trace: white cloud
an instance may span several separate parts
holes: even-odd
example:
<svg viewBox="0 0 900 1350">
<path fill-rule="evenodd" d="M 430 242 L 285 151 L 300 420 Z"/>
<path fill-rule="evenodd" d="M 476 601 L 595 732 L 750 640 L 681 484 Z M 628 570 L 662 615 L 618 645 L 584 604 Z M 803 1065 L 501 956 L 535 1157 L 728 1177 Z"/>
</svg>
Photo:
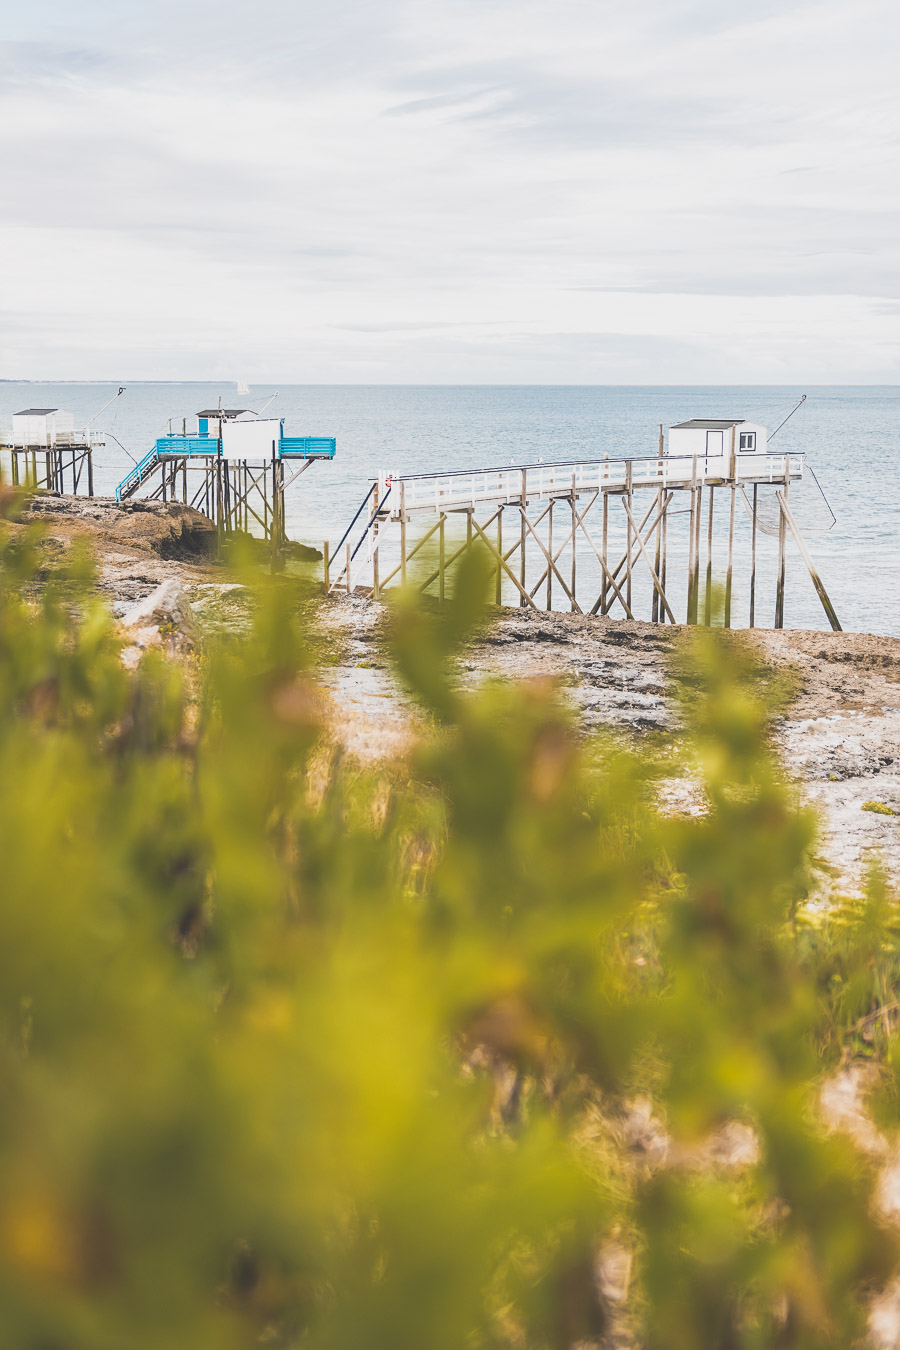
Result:
<svg viewBox="0 0 900 1350">
<path fill-rule="evenodd" d="M 200 378 L 238 369 L 252 380 L 633 380 L 637 381 L 894 380 L 898 373 L 898 188 L 894 166 L 900 130 L 893 63 L 898 22 L 887 0 L 783 6 L 642 0 L 626 8 L 583 1 L 293 4 L 263 0 L 254 7 L 168 0 L 127 10 L 98 2 L 79 8 L 38 0 L 0 50 L 0 251 L 0 376 Z"/>
</svg>

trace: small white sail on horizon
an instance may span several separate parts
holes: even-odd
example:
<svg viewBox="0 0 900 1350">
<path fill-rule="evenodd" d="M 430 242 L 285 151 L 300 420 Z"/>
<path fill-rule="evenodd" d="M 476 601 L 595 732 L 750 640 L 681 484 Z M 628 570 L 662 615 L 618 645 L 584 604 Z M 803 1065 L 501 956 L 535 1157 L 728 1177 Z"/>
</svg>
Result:
<svg viewBox="0 0 900 1350">
<path fill-rule="evenodd" d="M 244 382 L 240 380 L 236 382 L 237 392 L 239 396 L 248 396 L 250 393 L 250 387 Z"/>
</svg>

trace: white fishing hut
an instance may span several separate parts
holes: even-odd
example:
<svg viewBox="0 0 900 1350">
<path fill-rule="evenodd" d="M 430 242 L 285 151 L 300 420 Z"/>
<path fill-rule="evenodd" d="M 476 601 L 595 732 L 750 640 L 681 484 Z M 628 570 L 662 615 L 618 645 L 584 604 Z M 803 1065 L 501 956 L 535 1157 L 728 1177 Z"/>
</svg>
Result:
<svg viewBox="0 0 900 1350">
<path fill-rule="evenodd" d="M 254 411 L 245 409 L 227 409 L 217 408 L 201 410 L 197 415 L 199 435 L 219 438 L 222 434 L 223 425 L 234 422 L 251 422 L 257 420 L 257 415 Z"/>
<path fill-rule="evenodd" d="M 682 458 L 697 457 L 699 465 L 709 472 L 728 468 L 732 447 L 738 461 L 752 455 L 763 455 L 767 454 L 768 432 L 765 427 L 740 418 L 709 419 L 697 418 L 670 426 L 665 454 Z"/>
<path fill-rule="evenodd" d="M 12 438 L 11 445 L 15 448 L 42 449 L 52 449 L 58 446 L 72 446 L 75 440 L 74 415 L 56 408 L 36 407 L 23 410 L 12 417 Z"/>
</svg>

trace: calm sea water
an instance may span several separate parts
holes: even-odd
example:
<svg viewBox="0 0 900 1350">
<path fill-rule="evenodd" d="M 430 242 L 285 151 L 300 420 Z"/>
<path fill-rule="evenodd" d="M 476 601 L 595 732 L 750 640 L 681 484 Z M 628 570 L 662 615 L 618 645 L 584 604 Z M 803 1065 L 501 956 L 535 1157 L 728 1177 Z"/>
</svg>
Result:
<svg viewBox="0 0 900 1350">
<path fill-rule="evenodd" d="M 779 434 L 773 449 L 806 452 L 837 519 L 831 532 L 810 534 L 808 543 L 845 629 L 900 636 L 900 472 L 900 387 L 862 387 L 280 386 L 268 413 L 285 417 L 287 433 L 335 435 L 339 443 L 335 461 L 315 465 L 292 490 L 287 524 L 292 537 L 315 543 L 339 539 L 374 475 L 382 469 L 395 474 L 559 459 L 655 454 L 659 425 L 699 416 L 740 416 L 774 429 L 805 391 L 809 398 Z M 187 418 L 190 431 L 197 410 L 218 403 L 260 409 L 276 388 L 256 385 L 249 398 L 239 399 L 230 384 L 134 384 L 93 424 L 108 433 L 107 447 L 96 456 L 96 490 L 107 494 L 161 433 Z M 9 427 L 12 413 L 29 406 L 58 406 L 75 414 L 77 426 L 91 417 L 116 390 L 109 384 L 0 383 L 0 427 Z M 792 627 L 823 628 L 828 626 L 801 561 L 790 544 L 786 624 Z M 773 619 L 776 540 L 760 536 L 757 622 L 768 627 Z M 750 526 L 743 513 L 738 523 L 734 620 L 747 622 L 747 579 L 743 565 Z M 639 617 L 649 617 L 649 590 L 638 589 L 634 608 Z M 724 562 L 720 534 L 726 513 L 724 493 L 716 521 L 718 557 Z M 672 573 L 680 572 L 678 531 L 672 526 Z M 592 561 L 580 548 L 578 564 L 583 574 Z M 678 619 L 683 602 L 677 591 L 673 599 Z"/>
</svg>

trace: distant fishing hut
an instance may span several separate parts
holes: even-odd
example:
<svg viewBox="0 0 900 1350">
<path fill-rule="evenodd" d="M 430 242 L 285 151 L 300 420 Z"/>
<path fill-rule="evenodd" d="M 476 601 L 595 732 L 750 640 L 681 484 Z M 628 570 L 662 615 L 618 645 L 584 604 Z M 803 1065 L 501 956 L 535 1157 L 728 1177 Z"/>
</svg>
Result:
<svg viewBox="0 0 900 1350">
<path fill-rule="evenodd" d="M 264 537 L 280 542 L 285 536 L 285 492 L 315 462 L 334 459 L 337 441 L 331 436 L 285 436 L 284 418 L 266 418 L 249 409 L 203 409 L 196 416 L 197 432 L 188 433 L 185 419 L 180 433 L 169 430 L 118 484 L 115 495 L 118 501 L 126 500 L 145 488 L 148 500 L 179 500 L 204 512 L 223 532 L 260 530 Z"/>
<path fill-rule="evenodd" d="M 388 587 L 411 580 L 410 563 L 429 542 L 433 556 L 416 580 L 418 588 L 444 598 L 447 570 L 476 539 L 492 561 L 496 604 L 506 596 L 524 608 L 551 610 L 555 593 L 575 614 L 635 616 L 635 583 L 649 584 L 650 621 L 676 623 L 676 595 L 683 597 L 685 622 L 712 621 L 715 502 L 717 493 L 727 512 L 727 555 L 723 593 L 725 626 L 731 626 L 735 559 L 737 506 L 751 522 L 744 561 L 749 564 L 749 623 L 756 625 L 758 532 L 778 536 L 775 627 L 783 627 L 788 535 L 795 541 L 832 628 L 841 628 L 788 500 L 804 481 L 818 492 L 830 525 L 835 522 L 803 453 L 774 453 L 766 427 L 742 418 L 693 419 L 670 426 L 667 439 L 660 425 L 656 454 L 649 456 L 564 460 L 435 473 L 381 474 L 371 485 L 326 568 L 326 585 L 331 591 L 363 589 L 378 599 Z M 701 607 L 701 576 L 705 562 L 705 588 Z M 673 575 L 672 562 L 682 568 L 680 579 Z"/>
<path fill-rule="evenodd" d="M 37 489 L 63 492 L 68 488 L 76 495 L 81 489 L 93 496 L 93 450 L 104 444 L 103 435 L 88 428 L 76 430 L 74 414 L 55 407 L 30 407 L 12 415 L 12 433 L 7 437 L 5 447 L 9 451 L 12 482 L 17 485 L 27 481 Z"/>
</svg>

